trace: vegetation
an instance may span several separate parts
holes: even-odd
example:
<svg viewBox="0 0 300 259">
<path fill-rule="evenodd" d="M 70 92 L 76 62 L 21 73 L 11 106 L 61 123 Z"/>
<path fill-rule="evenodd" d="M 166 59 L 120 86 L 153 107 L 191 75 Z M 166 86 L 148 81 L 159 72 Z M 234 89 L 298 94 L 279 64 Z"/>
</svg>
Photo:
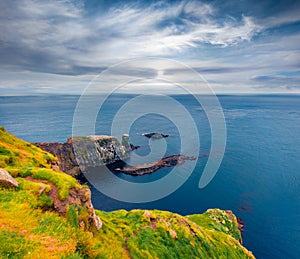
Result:
<svg viewBox="0 0 300 259">
<path fill-rule="evenodd" d="M 52 155 L 44 151 L 29 143 L 19 139 L 9 133 L 2 127 L 0 127 L 0 167 L 6 170 L 14 177 L 20 177 L 24 178 L 30 176 L 35 179 L 44 180 L 44 181 L 53 183 L 58 189 L 58 195 L 61 200 L 66 199 L 71 188 L 81 188 L 81 187 L 74 178 L 62 172 L 57 172 L 51 169 L 51 164 L 55 163 L 58 160 Z"/>
<path fill-rule="evenodd" d="M 49 154 L 24 141 L 18 139 L 0 127 L 0 167 L 8 171 L 19 183 L 18 188 L 7 189 L 0 186 L 0 258 L 60 258 L 69 259 L 92 258 L 192 258 L 253 258 L 252 254 L 243 247 L 239 242 L 240 237 L 235 216 L 231 213 L 216 209 L 210 210 L 200 215 L 182 216 L 169 212 L 155 210 L 151 211 L 137 210 L 128 211 L 122 210 L 111 212 L 95 211 L 104 224 L 100 231 L 90 228 L 86 228 L 89 220 L 87 211 L 81 206 L 69 204 L 65 215 L 60 215 L 52 209 L 53 201 L 49 194 L 54 185 L 58 189 L 59 199 L 67 199 L 70 188 L 83 188 L 75 179 L 61 172 L 51 170 L 51 164 L 55 163 L 56 158 Z"/>
</svg>

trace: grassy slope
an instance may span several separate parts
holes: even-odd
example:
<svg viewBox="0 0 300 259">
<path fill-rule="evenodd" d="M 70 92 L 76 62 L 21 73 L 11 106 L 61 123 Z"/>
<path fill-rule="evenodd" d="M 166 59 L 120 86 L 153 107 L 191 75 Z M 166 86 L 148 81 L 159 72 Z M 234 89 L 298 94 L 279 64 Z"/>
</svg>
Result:
<svg viewBox="0 0 300 259">
<path fill-rule="evenodd" d="M 82 188 L 75 179 L 61 172 L 54 172 L 49 165 L 50 161 L 56 161 L 53 156 L 24 141 L 18 139 L 0 127 L 0 167 L 4 168 L 15 177 L 19 184 L 17 189 L 4 189 L 0 187 L 0 258 L 153 258 L 253 258 L 252 254 L 239 244 L 240 233 L 237 228 L 236 218 L 231 214 L 215 209 L 200 215 L 182 216 L 170 212 L 134 210 L 128 212 L 123 210 L 111 212 L 96 211 L 104 223 L 101 231 L 81 229 L 78 225 L 78 218 L 85 216 L 83 208 L 70 206 L 66 216 L 59 216 L 56 212 L 45 211 L 45 207 L 51 207 L 52 201 L 47 195 L 50 189 L 50 181 L 58 188 L 59 198 L 63 200 L 67 197 L 70 188 Z M 42 180 L 47 187 L 40 196 L 40 183 L 25 179 L 29 174 L 33 178 Z"/>
</svg>

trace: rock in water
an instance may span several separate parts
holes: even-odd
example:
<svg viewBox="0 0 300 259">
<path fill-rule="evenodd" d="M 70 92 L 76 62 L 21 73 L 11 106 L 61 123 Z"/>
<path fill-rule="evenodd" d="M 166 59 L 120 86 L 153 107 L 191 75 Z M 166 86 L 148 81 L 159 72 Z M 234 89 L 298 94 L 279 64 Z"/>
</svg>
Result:
<svg viewBox="0 0 300 259">
<path fill-rule="evenodd" d="M 1 168 L 0 169 L 0 185 L 6 187 L 18 187 L 18 182 L 5 170 Z"/>
<path fill-rule="evenodd" d="M 171 155 L 173 156 L 166 157 L 154 162 L 148 163 L 146 164 L 142 164 L 134 166 L 128 166 L 121 168 L 115 168 L 114 170 L 118 172 L 123 172 L 121 173 L 129 174 L 134 176 L 148 174 L 152 173 L 163 167 L 169 167 L 184 164 L 186 160 L 196 160 L 197 158 L 193 156 L 175 155 Z"/>
<path fill-rule="evenodd" d="M 148 138 L 158 139 L 165 138 L 166 138 L 170 135 L 160 133 L 156 133 L 152 132 L 153 133 L 143 133 L 142 135 Z"/>
</svg>

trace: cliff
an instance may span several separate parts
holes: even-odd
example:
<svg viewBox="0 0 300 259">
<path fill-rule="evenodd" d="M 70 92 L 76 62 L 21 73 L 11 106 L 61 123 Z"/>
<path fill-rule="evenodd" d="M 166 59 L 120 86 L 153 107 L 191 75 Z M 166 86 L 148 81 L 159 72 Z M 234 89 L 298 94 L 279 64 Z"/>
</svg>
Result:
<svg viewBox="0 0 300 259">
<path fill-rule="evenodd" d="M 122 137 L 122 145 L 116 137 L 102 135 L 102 136 L 73 137 L 68 139 L 66 143 L 59 143 L 55 142 L 49 143 L 44 142 L 38 143 L 34 143 L 36 146 L 52 154 L 58 158 L 57 164 L 55 164 L 53 168 L 57 165 L 60 170 L 73 176 L 79 176 L 80 172 L 81 172 L 78 163 L 82 166 L 98 166 L 110 164 L 121 160 L 125 161 L 129 156 L 129 152 L 131 148 L 128 135 L 124 134 Z"/>
<path fill-rule="evenodd" d="M 0 258 L 64 258 L 68 259 L 93 258 L 208 258 L 254 258 L 252 254 L 239 243 L 241 235 L 238 229 L 238 222 L 232 212 L 212 209 L 202 214 L 183 216 L 174 213 L 163 211 L 134 210 L 130 211 L 121 210 L 112 212 L 106 212 L 94 210 L 91 201 L 90 192 L 88 188 L 79 184 L 74 178 L 60 171 L 53 170 L 57 162 L 57 158 L 29 143 L 18 139 L 0 127 L 0 166 L 1 170 L 0 193 Z"/>
</svg>

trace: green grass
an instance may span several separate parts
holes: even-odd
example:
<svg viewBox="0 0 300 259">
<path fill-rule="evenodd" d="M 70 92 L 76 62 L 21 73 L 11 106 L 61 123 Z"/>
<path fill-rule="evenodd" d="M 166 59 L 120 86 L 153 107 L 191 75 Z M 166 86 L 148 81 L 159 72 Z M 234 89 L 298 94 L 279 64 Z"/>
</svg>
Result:
<svg viewBox="0 0 300 259">
<path fill-rule="evenodd" d="M 2 127 L 0 129 L 0 167 L 5 169 L 14 177 L 20 177 L 24 178 L 30 176 L 36 179 L 52 182 L 58 189 L 58 197 L 62 200 L 66 199 L 71 188 L 81 188 L 81 187 L 74 178 L 62 172 L 57 172 L 51 169 L 51 162 L 57 161 L 57 158 L 29 143 L 19 139 L 9 133 Z"/>
<path fill-rule="evenodd" d="M 194 258 L 253 258 L 252 254 L 248 252 L 245 248 L 241 246 L 237 239 L 233 237 L 235 232 L 225 233 L 220 229 L 216 230 L 210 227 L 204 227 L 204 225 L 210 225 L 219 224 L 215 219 L 210 217 L 210 213 L 222 214 L 223 219 L 230 221 L 230 216 L 223 211 L 219 210 L 211 210 L 209 213 L 198 215 L 205 215 L 198 219 L 198 225 L 186 217 L 164 211 L 149 211 L 145 216 L 145 211 L 141 210 L 135 210 L 127 212 L 122 210 L 111 212 L 97 212 L 104 224 L 102 229 L 96 236 L 102 240 L 102 245 L 108 248 L 111 246 L 110 240 L 115 240 L 113 244 L 118 244 L 114 252 L 121 253 L 125 246 L 131 258 Z M 172 231 L 176 233 L 177 238 L 173 238 L 170 233 Z M 150 217 L 147 216 L 150 212 Z"/>
<path fill-rule="evenodd" d="M 78 247 L 78 243 L 85 247 L 94 246 L 87 243 L 91 236 L 89 232 L 81 230 L 74 226 L 68 221 L 67 217 L 60 216 L 54 212 L 48 211 L 45 212 L 38 208 L 39 201 L 31 190 L 26 190 L 22 188 L 15 190 L 0 189 L 0 258 L 23 258 L 27 256 L 30 258 L 56 258 L 67 257 L 74 255 L 87 254 L 86 251 L 82 252 Z"/>
<path fill-rule="evenodd" d="M 237 240 L 241 240 L 241 234 L 238 228 L 238 224 L 237 219 L 234 214 L 230 211 L 225 211 L 218 209 L 212 209 L 214 210 L 209 210 L 202 214 L 188 215 L 188 219 L 206 228 L 225 233 L 230 235 Z"/>
<path fill-rule="evenodd" d="M 1 246 L 0 247 L 0 257 L 3 258 L 22 258 L 26 255 L 30 255 L 34 250 L 34 247 L 39 243 L 37 242 L 26 239 L 24 235 L 18 233 L 12 230 L 2 230 L 0 233 Z"/>
</svg>

